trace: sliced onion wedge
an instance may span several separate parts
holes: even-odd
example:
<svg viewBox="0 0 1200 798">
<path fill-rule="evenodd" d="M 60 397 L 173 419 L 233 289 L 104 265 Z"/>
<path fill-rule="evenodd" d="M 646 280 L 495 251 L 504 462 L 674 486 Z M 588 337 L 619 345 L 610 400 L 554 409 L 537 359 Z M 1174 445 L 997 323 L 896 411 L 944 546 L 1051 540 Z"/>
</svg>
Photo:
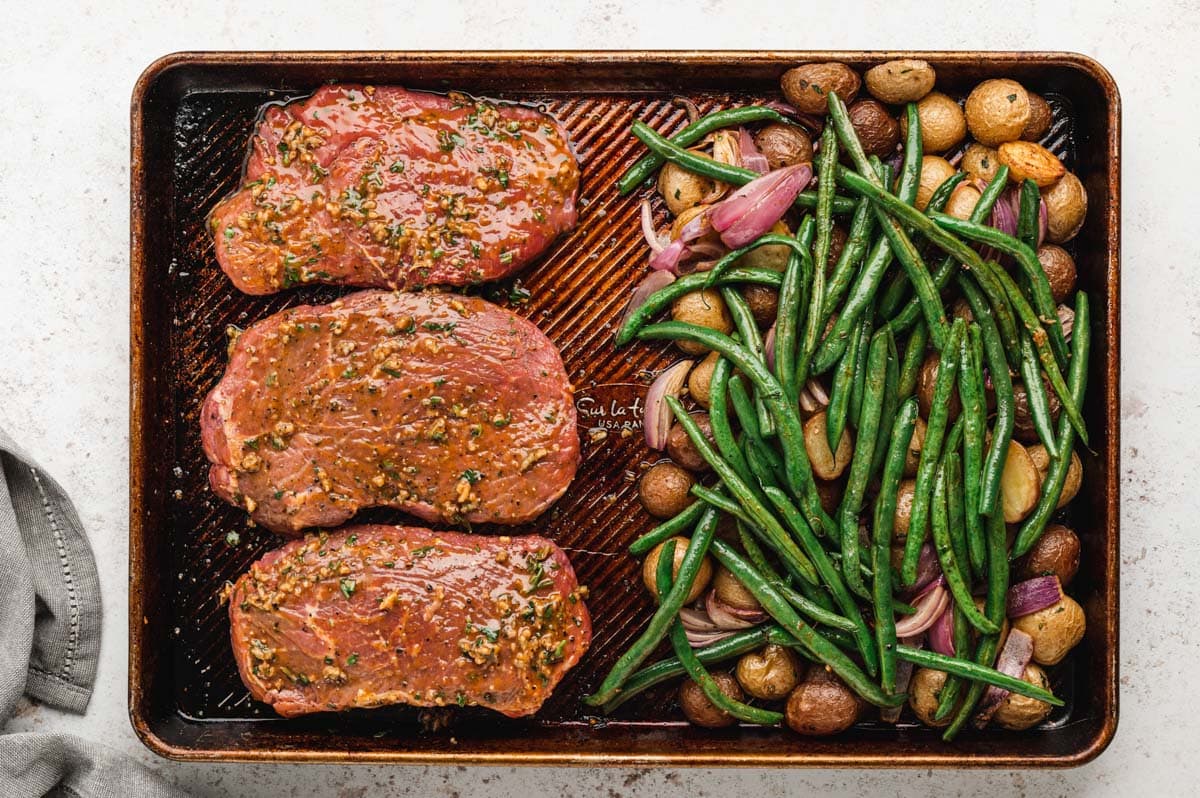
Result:
<svg viewBox="0 0 1200 798">
<path fill-rule="evenodd" d="M 682 239 L 671 242 L 652 257 L 649 266 L 653 271 L 666 271 L 674 274 L 678 272 L 679 264 L 688 251 L 687 245 Z"/>
<path fill-rule="evenodd" d="M 917 575 L 912 587 L 913 595 L 920 595 L 929 584 L 943 575 L 934 550 L 930 543 L 925 543 L 920 550 L 917 569 Z"/>
<path fill-rule="evenodd" d="M 716 624 L 703 609 L 688 607 L 684 607 L 679 612 L 679 617 L 686 631 L 705 632 L 715 632 L 720 630 Z"/>
<path fill-rule="evenodd" d="M 642 307 L 649 297 L 661 289 L 674 282 L 675 275 L 667 271 L 652 271 L 635 287 L 618 326 L 622 327 L 633 313 Z"/>
<path fill-rule="evenodd" d="M 770 230 L 783 216 L 791 206 L 797 196 L 810 182 L 812 175 L 811 164 L 801 163 L 767 173 L 745 185 L 713 208 L 710 214 L 712 225 L 720 234 L 722 242 L 733 249 L 749 244 Z"/>
<path fill-rule="evenodd" d="M 1026 667 L 1032 658 L 1033 650 L 1033 638 L 1023 631 L 1014 628 L 1010 630 L 1008 636 L 996 662 L 995 669 L 1005 674 L 1023 680 Z M 985 692 L 980 704 L 980 709 L 974 720 L 974 725 L 980 729 L 984 728 L 992 718 L 1001 703 L 1010 691 L 994 686 L 989 686 Z"/>
<path fill-rule="evenodd" d="M 914 670 L 914 664 L 906 660 L 899 660 L 896 666 L 896 694 L 901 694 L 907 692 Z M 898 721 L 904 706 L 903 704 L 899 706 L 882 709 L 880 714 L 882 722 L 893 723 Z M 918 635 L 910 638 L 901 638 L 897 641 L 912 648 L 922 648 L 923 636 Z"/>
<path fill-rule="evenodd" d="M 738 128 L 738 139 L 742 166 L 763 175 L 769 171 L 769 164 L 766 157 L 761 153 L 749 131 L 745 128 Z"/>
<path fill-rule="evenodd" d="M 953 603 L 951 602 L 930 628 L 928 632 L 928 636 L 930 647 L 935 652 L 948 656 L 955 656 L 955 651 L 953 641 Z"/>
<path fill-rule="evenodd" d="M 693 365 L 693 360 L 682 360 L 663 370 L 652 383 L 647 393 L 643 426 L 647 445 L 652 449 L 661 451 L 665 448 L 673 417 L 671 410 L 666 401 L 667 396 L 678 398 L 689 372 Z"/>
<path fill-rule="evenodd" d="M 644 200 L 641 205 L 641 211 L 640 216 L 642 233 L 647 243 L 651 249 L 656 255 L 662 252 L 666 245 L 661 240 L 654 226 L 651 208 L 649 201 Z"/>
<path fill-rule="evenodd" d="M 715 591 L 708 591 L 705 602 L 705 608 L 708 615 L 721 630 L 737 630 L 749 628 L 763 622 L 767 616 L 760 610 L 747 610 L 730 606 L 720 601 L 716 596 Z"/>
<path fill-rule="evenodd" d="M 1007 614 L 1009 618 L 1017 618 L 1034 613 L 1058 603 L 1063 596 L 1059 578 L 1052 574 L 1026 580 L 1011 586 L 1007 595 Z"/>
<path fill-rule="evenodd" d="M 686 637 L 690 647 L 697 649 L 703 648 L 712 645 L 736 634 L 734 631 L 701 632 L 685 631 Z"/>
<path fill-rule="evenodd" d="M 896 623 L 896 632 L 898 637 L 911 637 L 927 631 L 947 609 L 951 602 L 951 597 L 946 588 L 940 585 L 936 585 L 917 600 L 915 604 L 916 609 L 915 613 L 902 619 Z"/>
</svg>

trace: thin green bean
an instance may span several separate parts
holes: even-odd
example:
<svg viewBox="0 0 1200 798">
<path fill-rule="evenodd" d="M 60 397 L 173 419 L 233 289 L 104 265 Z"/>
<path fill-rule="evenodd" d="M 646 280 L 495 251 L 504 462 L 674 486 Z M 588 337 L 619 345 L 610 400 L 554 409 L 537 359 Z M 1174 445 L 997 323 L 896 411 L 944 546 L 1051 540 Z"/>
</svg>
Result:
<svg viewBox="0 0 1200 798">
<path fill-rule="evenodd" d="M 677 515 L 661 523 L 631 543 L 628 550 L 632 555 L 639 556 L 647 553 L 660 543 L 669 538 L 691 527 L 699 520 L 705 509 L 705 503 L 698 501 L 691 504 Z"/>
<path fill-rule="evenodd" d="M 919 375 L 925 359 L 928 341 L 927 330 L 924 322 L 920 322 L 912 328 L 906 345 L 898 383 L 898 396 L 903 401 L 914 394 Z"/>
<path fill-rule="evenodd" d="M 946 471 L 941 467 L 934 482 L 932 497 L 931 525 L 934 548 L 948 586 L 956 604 L 966 615 L 969 622 L 982 633 L 987 634 L 997 633 L 1000 627 L 989 620 L 975 606 L 968 580 L 964 577 L 951 540 L 948 523 L 948 513 Z"/>
<path fill-rule="evenodd" d="M 798 331 L 805 301 L 805 295 L 812 278 L 812 266 L 809 254 L 809 245 L 814 234 L 815 222 L 810 214 L 801 223 L 797 230 L 796 238 L 801 244 L 801 252 L 791 251 L 779 291 L 775 327 L 775 372 L 786 394 L 793 403 L 798 399 L 799 387 L 796 378 L 796 370 L 798 351 Z"/>
<path fill-rule="evenodd" d="M 1045 689 L 972 661 L 944 655 L 931 651 L 898 644 L 897 649 L 897 656 L 918 666 L 940 670 L 968 679 L 979 685 L 993 685 L 1020 695 L 1048 703 L 1054 706 L 1063 706 L 1064 702 Z"/>
<path fill-rule="evenodd" d="M 709 419 L 714 441 L 721 455 L 747 484 L 751 481 L 751 473 L 741 448 L 737 443 L 730 423 L 728 390 L 733 367 L 727 358 L 719 357 L 713 369 L 710 385 Z"/>
<path fill-rule="evenodd" d="M 1021 357 L 1020 368 L 1030 416 L 1039 439 L 1050 458 L 1057 457 L 1058 453 L 1054 430 L 1054 422 L 1045 385 L 1042 379 L 1040 365 L 1030 337 L 1026 334 L 1021 334 Z"/>
<path fill-rule="evenodd" d="M 834 374 L 831 383 L 830 402 L 825 412 L 827 442 L 831 453 L 837 451 L 845 428 L 850 406 L 852 383 L 855 378 L 855 369 L 858 360 L 857 355 L 862 336 L 856 331 Z"/>
<path fill-rule="evenodd" d="M 962 462 L 964 474 L 962 482 L 968 559 L 973 574 L 983 576 L 986 557 L 986 544 L 981 515 L 979 511 L 986 430 L 987 414 L 982 364 L 983 358 L 982 331 L 979 323 L 971 323 L 960 348 L 959 389 L 963 407 L 964 433 Z"/>
</svg>

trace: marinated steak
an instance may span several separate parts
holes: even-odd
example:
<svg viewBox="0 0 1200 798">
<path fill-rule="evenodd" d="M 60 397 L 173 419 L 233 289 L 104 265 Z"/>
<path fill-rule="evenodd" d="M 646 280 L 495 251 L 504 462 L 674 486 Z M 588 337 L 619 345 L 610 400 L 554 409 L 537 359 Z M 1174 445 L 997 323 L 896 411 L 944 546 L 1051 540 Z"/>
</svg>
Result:
<svg viewBox="0 0 1200 798">
<path fill-rule="evenodd" d="M 585 654 L 591 638 L 590 618 L 569 559 L 552 541 L 539 537 L 493 537 L 388 526 L 356 526 L 290 543 L 257 561 L 229 592 L 232 645 L 241 676 L 254 698 L 267 703 L 283 716 L 395 704 L 426 706 L 485 706 L 512 717 L 535 713 L 568 670 Z"/>
<path fill-rule="evenodd" d="M 519 524 L 534 519 L 563 494 L 574 476 L 580 455 L 572 390 L 556 347 L 530 323 L 482 299 L 448 294 L 362 291 L 324 306 L 299 306 L 282 311 L 248 328 L 233 341 L 227 370 L 201 408 L 202 443 L 212 465 L 209 484 L 223 499 L 245 508 L 257 523 L 281 533 L 296 534 L 308 527 L 338 525 L 367 506 L 391 506 L 431 522 Z"/>
<path fill-rule="evenodd" d="M 491 103 L 456 94 L 445 96 L 388 86 L 329 85 L 305 100 L 267 107 L 253 137 L 241 188 L 214 208 L 209 220 L 218 262 L 240 291 L 266 295 L 299 284 L 316 282 L 404 289 L 436 284 L 462 286 L 507 276 L 538 256 L 557 235 L 575 225 L 579 169 L 564 132 L 553 118 L 532 108 Z"/>
</svg>

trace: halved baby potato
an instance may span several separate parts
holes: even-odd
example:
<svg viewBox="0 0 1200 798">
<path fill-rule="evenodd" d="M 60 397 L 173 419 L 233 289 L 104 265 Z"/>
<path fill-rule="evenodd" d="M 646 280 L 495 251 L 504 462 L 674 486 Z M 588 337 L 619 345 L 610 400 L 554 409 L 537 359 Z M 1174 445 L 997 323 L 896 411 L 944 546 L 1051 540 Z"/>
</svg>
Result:
<svg viewBox="0 0 1200 798">
<path fill-rule="evenodd" d="M 827 438 L 826 425 L 826 413 L 821 411 L 808 419 L 803 426 L 805 446 L 815 475 L 824 480 L 832 480 L 838 478 L 850 463 L 853 453 L 853 446 L 849 433 L 844 431 L 838 445 L 836 452 L 831 451 Z"/>
<path fill-rule="evenodd" d="M 1011 524 L 1020 522 L 1033 510 L 1039 500 L 1042 477 L 1025 447 L 1015 441 L 1011 441 L 1001 477 L 1000 496 L 1005 522 Z"/>
</svg>

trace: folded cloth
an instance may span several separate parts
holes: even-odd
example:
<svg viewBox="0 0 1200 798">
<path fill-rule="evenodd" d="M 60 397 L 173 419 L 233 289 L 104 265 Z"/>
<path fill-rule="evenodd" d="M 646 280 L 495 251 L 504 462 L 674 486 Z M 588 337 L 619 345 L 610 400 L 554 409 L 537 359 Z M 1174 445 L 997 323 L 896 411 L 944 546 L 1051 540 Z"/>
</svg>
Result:
<svg viewBox="0 0 1200 798">
<path fill-rule="evenodd" d="M 83 714 L 91 697 L 100 649 L 101 611 L 99 583 L 94 558 L 78 516 L 63 490 L 0 429 L 0 707 L 0 729 L 7 724 L 22 693 L 50 707 Z M 133 760 L 74 735 L 38 733 L 0 735 L 0 797 L 17 798 L 40 796 L 71 796 L 75 798 L 165 798 L 185 795 Z"/>
</svg>

